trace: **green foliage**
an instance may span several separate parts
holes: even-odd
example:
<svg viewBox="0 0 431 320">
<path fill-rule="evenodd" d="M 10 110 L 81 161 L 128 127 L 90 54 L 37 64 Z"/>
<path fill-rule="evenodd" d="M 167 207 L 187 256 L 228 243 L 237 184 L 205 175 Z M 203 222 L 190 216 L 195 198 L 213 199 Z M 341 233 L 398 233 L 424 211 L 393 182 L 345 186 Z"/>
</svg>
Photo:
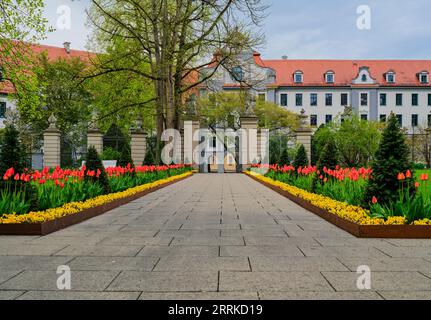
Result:
<svg viewBox="0 0 431 320">
<path fill-rule="evenodd" d="M 8 125 L 5 129 L 3 138 L 0 147 L 0 174 L 2 175 L 10 168 L 14 168 L 16 172 L 20 173 L 24 172 L 24 169 L 29 168 L 30 164 L 28 155 L 21 142 L 19 137 L 19 133 L 17 129 L 12 125 Z"/>
<path fill-rule="evenodd" d="M 346 167 L 355 167 L 368 166 L 374 155 L 377 150 L 381 135 L 380 131 L 381 124 L 377 122 L 361 120 L 357 115 L 346 117 L 343 121 L 337 120 L 319 128 L 314 135 L 312 148 L 316 151 L 312 152 L 313 161 L 316 161 L 316 156 L 320 155 L 329 140 L 334 140 L 338 151 L 339 160 L 339 164 Z"/>
<path fill-rule="evenodd" d="M 338 164 L 338 152 L 337 147 L 335 143 L 335 140 L 330 138 L 326 143 L 321 152 L 317 166 L 318 170 L 322 171 L 325 167 L 328 169 L 335 169 Z"/>
<path fill-rule="evenodd" d="M 120 158 L 120 152 L 111 147 L 105 147 L 102 153 L 102 160 L 108 161 L 110 160 L 114 160 L 118 161 Z"/>
<path fill-rule="evenodd" d="M 287 148 L 284 148 L 280 157 L 280 159 L 278 163 L 279 166 L 290 165 L 291 163 L 289 155 L 288 150 Z"/>
<path fill-rule="evenodd" d="M 372 178 L 368 184 L 364 200 L 365 204 L 369 204 L 372 198 L 376 197 L 381 205 L 388 205 L 396 202 L 399 196 L 401 185 L 397 178 L 399 173 L 405 173 L 413 168 L 409 155 L 409 149 L 406 143 L 406 139 L 404 134 L 401 130 L 396 116 L 392 113 L 387 122 L 379 147 L 372 165 L 373 173 Z M 411 190 L 410 194 L 414 194 L 414 187 L 410 186 Z"/>
<path fill-rule="evenodd" d="M 301 145 L 299 148 L 294 161 L 294 166 L 298 168 L 299 167 L 305 167 L 309 165 L 308 160 L 308 156 L 305 149 L 304 145 Z"/>
<path fill-rule="evenodd" d="M 103 166 L 102 160 L 100 158 L 94 146 L 90 146 L 88 150 L 86 161 L 86 165 L 87 171 L 94 171 L 97 173 L 100 169 L 100 177 L 85 175 L 85 180 L 94 183 L 98 183 L 103 189 L 105 195 L 111 193 L 111 189 L 109 183 L 108 177 Z"/>
<path fill-rule="evenodd" d="M 243 94 L 227 92 L 220 92 L 205 95 L 199 98 L 197 104 L 201 122 L 205 126 L 213 127 L 219 124 L 225 124 L 228 128 L 235 129 L 240 128 L 240 118 L 245 112 L 246 98 Z M 257 101 L 254 111 L 259 122 L 259 127 L 273 130 L 287 128 L 294 130 L 298 124 L 298 117 L 295 113 L 291 112 L 276 104 L 264 101 Z"/>
<path fill-rule="evenodd" d="M 38 192 L 35 186 L 29 183 L 21 181 L 16 181 L 11 179 L 7 181 L 0 181 L 0 216 L 6 213 L 24 213 L 32 211 L 37 211 L 39 207 L 39 203 Z"/>
<path fill-rule="evenodd" d="M 286 134 L 279 132 L 270 132 L 269 143 L 269 158 L 270 156 L 269 163 L 272 164 L 278 164 L 280 160 L 281 155 L 284 149 L 287 148 L 289 138 Z"/>
<path fill-rule="evenodd" d="M 131 148 L 129 143 L 125 143 L 122 149 L 119 160 L 118 165 L 118 166 L 125 167 L 129 166 L 134 169 L 135 167 L 132 157 L 131 152 Z"/>
</svg>

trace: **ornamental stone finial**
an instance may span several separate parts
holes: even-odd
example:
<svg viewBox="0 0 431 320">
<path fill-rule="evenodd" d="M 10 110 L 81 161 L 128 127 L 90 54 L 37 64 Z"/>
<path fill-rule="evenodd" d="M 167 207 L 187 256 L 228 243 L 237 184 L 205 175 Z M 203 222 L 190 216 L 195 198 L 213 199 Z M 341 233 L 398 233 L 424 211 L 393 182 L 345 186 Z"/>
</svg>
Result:
<svg viewBox="0 0 431 320">
<path fill-rule="evenodd" d="M 48 117 L 49 129 L 57 129 L 56 125 L 57 123 L 57 119 L 54 114 L 51 114 L 49 118 Z"/>
<path fill-rule="evenodd" d="M 307 114 L 306 116 L 306 112 L 305 109 L 302 109 L 300 113 L 299 120 L 300 118 L 300 128 L 304 128 L 307 127 L 308 123 L 308 118 L 309 118 Z"/>
</svg>

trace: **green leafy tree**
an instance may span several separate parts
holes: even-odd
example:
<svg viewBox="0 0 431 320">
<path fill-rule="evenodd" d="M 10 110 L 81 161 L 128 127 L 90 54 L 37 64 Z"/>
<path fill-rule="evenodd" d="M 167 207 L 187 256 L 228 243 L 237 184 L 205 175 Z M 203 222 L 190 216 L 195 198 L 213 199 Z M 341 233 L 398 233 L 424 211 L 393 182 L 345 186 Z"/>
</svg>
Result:
<svg viewBox="0 0 431 320">
<path fill-rule="evenodd" d="M 345 167 L 353 167 L 368 166 L 377 150 L 381 135 L 381 124 L 374 121 L 367 121 L 361 120 L 357 115 L 350 115 L 342 121 L 338 119 L 324 126 L 319 127 L 313 138 L 313 144 L 312 148 L 315 150 L 312 155 L 314 162 L 316 156 L 322 152 L 329 140 L 334 140 L 339 154 L 339 164 Z"/>
<path fill-rule="evenodd" d="M 31 104 L 39 104 L 39 95 L 22 95 L 25 91 L 37 92 L 37 80 L 35 76 L 28 72 L 34 62 L 31 46 L 44 38 L 47 32 L 52 31 L 47 25 L 47 21 L 44 17 L 44 0 L 1 0 L 0 5 L 0 68 L 1 78 L 6 81 L 6 85 L 10 85 L 16 89 L 16 98 L 21 101 L 27 99 L 26 103 Z"/>
<path fill-rule="evenodd" d="M 284 148 L 280 157 L 280 159 L 278 163 L 279 166 L 290 165 L 291 163 L 288 150 L 287 148 Z"/>
<path fill-rule="evenodd" d="M 373 172 L 366 189 L 365 198 L 365 205 L 370 204 L 372 198 L 376 197 L 381 205 L 385 205 L 396 202 L 399 197 L 399 189 L 401 185 L 397 178 L 399 173 L 405 173 L 409 170 L 413 170 L 413 165 L 410 160 L 410 154 L 404 133 L 402 131 L 396 116 L 392 113 L 387 121 L 387 125 L 383 133 L 382 139 L 372 164 L 372 168 Z M 410 194 L 415 194 L 412 189 Z"/>
<path fill-rule="evenodd" d="M 299 148 L 294 161 L 294 164 L 296 168 L 300 167 L 304 167 L 308 166 L 308 156 L 305 149 L 304 145 L 301 145 Z"/>
<path fill-rule="evenodd" d="M 95 171 L 96 175 L 93 176 L 85 175 L 85 180 L 94 183 L 99 183 L 103 188 L 105 194 L 109 194 L 111 191 L 107 174 L 106 173 L 101 159 L 97 151 L 94 146 L 90 146 L 87 153 L 86 162 L 86 167 L 87 171 Z M 97 177 L 97 171 L 101 171 L 99 177 Z"/>
<path fill-rule="evenodd" d="M 12 125 L 7 125 L 4 131 L 0 149 L 0 174 L 2 175 L 10 168 L 14 168 L 15 172 L 19 173 L 23 173 L 26 168 L 28 169 L 30 165 L 29 156 L 26 151 L 20 140 L 18 130 Z"/>
</svg>

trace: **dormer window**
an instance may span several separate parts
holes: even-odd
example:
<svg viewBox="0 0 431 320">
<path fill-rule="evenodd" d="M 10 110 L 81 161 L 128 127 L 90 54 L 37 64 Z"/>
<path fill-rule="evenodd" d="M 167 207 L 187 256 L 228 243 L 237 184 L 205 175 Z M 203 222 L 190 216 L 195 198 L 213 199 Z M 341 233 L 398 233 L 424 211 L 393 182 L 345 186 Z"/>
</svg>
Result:
<svg viewBox="0 0 431 320">
<path fill-rule="evenodd" d="M 242 82 L 244 79 L 244 73 L 242 67 L 238 66 L 233 68 L 230 74 L 233 81 Z"/>
<path fill-rule="evenodd" d="M 294 73 L 294 82 L 297 83 L 302 83 L 303 81 L 303 73 L 300 71 L 298 71 Z"/>
<path fill-rule="evenodd" d="M 395 73 L 393 72 L 389 72 L 387 73 L 386 74 L 386 82 L 389 83 L 395 83 Z"/>
<path fill-rule="evenodd" d="M 363 74 L 361 78 L 362 83 L 363 82 L 367 82 L 368 80 L 368 79 L 366 74 Z"/>
<path fill-rule="evenodd" d="M 335 80 L 334 72 L 330 71 L 325 74 L 325 79 L 326 83 L 331 84 L 332 84 L 336 81 Z"/>
<path fill-rule="evenodd" d="M 424 71 L 419 74 L 419 80 L 421 84 L 425 84 L 429 83 L 429 76 L 428 72 Z"/>
</svg>

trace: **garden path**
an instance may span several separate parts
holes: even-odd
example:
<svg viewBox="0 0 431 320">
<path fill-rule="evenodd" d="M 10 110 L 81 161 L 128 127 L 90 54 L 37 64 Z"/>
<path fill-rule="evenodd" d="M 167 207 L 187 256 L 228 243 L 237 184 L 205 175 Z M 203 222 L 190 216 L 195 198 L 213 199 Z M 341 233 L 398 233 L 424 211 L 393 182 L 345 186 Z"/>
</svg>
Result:
<svg viewBox="0 0 431 320">
<path fill-rule="evenodd" d="M 146 196 L 127 205 L 83 223 L 44 237 L 0 236 L 0 299 L 360 299 L 431 298 L 431 240 L 394 240 L 358 239 L 332 225 L 244 175 L 226 174 L 197 175 Z M 363 264 L 371 268 L 371 290 L 360 291 L 357 287 L 357 268 Z M 71 290 L 59 291 L 57 287 L 57 269 L 61 264 L 71 268 Z"/>
</svg>

